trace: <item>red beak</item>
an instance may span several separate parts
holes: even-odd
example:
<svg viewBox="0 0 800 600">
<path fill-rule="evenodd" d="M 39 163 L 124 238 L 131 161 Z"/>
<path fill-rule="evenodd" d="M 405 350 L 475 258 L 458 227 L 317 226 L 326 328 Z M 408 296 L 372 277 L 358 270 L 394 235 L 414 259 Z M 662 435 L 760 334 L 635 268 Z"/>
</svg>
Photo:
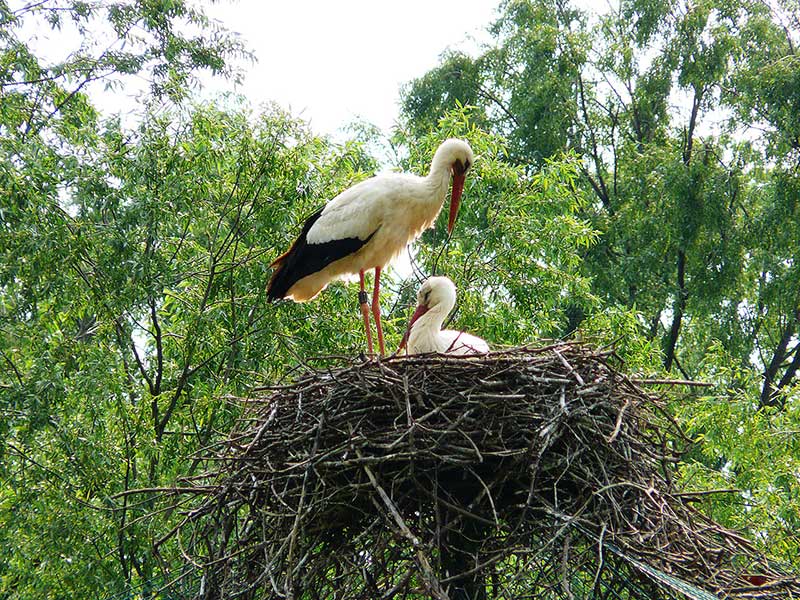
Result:
<svg viewBox="0 0 800 600">
<path fill-rule="evenodd" d="M 420 304 L 417 307 L 409 322 L 407 329 L 398 348 L 398 352 L 402 351 L 406 346 L 413 326 L 416 321 L 424 314 L 429 310 L 428 306 Z"/>
<path fill-rule="evenodd" d="M 461 197 L 465 182 L 465 173 L 454 173 L 453 179 L 448 226 L 448 235 L 451 234 L 456 218 L 459 209 Z"/>
</svg>

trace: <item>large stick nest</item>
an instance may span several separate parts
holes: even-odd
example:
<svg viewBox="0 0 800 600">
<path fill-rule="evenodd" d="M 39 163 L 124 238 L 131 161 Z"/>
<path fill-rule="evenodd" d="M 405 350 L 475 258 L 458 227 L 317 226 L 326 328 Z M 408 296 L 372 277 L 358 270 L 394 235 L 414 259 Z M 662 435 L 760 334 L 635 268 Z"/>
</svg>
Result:
<svg viewBox="0 0 800 600">
<path fill-rule="evenodd" d="M 765 560 L 745 538 L 712 522 L 692 507 L 693 496 L 677 491 L 671 477 L 685 439 L 656 399 L 610 365 L 617 362 L 612 353 L 564 344 L 536 349 L 521 349 L 468 359 L 420 356 L 359 363 L 309 372 L 290 385 L 273 388 L 252 399 L 239 428 L 215 452 L 212 471 L 188 482 L 195 505 L 175 535 L 199 574 L 198 596 L 210 598 L 507 598 L 702 598 L 702 590 L 724 598 L 800 598 L 800 583 Z"/>
</svg>

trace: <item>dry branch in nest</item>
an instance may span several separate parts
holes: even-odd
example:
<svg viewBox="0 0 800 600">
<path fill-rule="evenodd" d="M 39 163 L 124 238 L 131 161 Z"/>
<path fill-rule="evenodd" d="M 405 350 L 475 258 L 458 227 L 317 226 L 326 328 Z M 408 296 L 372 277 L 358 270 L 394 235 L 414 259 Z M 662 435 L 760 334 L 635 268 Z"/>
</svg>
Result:
<svg viewBox="0 0 800 600">
<path fill-rule="evenodd" d="M 291 385 L 274 388 L 251 400 L 244 419 L 212 458 L 212 471 L 187 483 L 196 503 L 174 535 L 200 575 L 198 596 L 210 598 L 429 598 L 444 599 L 711 598 L 800 598 L 800 583 L 766 561 L 747 540 L 703 517 L 674 486 L 671 478 L 684 438 L 656 400 L 610 365 L 614 355 L 579 345 L 563 344 L 536 349 L 523 349 L 470 358 L 421 356 L 362 363 L 310 372 Z"/>
</svg>

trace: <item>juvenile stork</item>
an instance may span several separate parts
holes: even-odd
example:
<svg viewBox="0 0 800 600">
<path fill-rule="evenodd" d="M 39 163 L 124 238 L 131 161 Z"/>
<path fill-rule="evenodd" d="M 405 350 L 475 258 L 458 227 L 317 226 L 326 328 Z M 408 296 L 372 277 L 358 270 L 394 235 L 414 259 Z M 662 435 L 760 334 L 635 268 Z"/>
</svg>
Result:
<svg viewBox="0 0 800 600">
<path fill-rule="evenodd" d="M 267 294 L 270 300 L 289 298 L 297 302 L 312 300 L 332 281 L 358 275 L 360 280 L 359 302 L 364 322 L 369 353 L 373 352 L 369 318 L 369 302 L 365 287 L 365 271 L 375 269 L 374 285 L 371 309 L 375 320 L 380 354 L 385 353 L 379 303 L 380 275 L 383 268 L 426 229 L 432 226 L 441 210 L 452 177 L 452 189 L 448 225 L 448 235 L 452 230 L 458 211 L 466 174 L 474 161 L 473 153 L 467 142 L 457 139 L 448 139 L 441 144 L 434 155 L 429 174 L 425 177 L 398 173 L 380 174 L 348 188 L 307 219 L 298 237 L 289 249 L 270 265 L 275 269 L 268 285 Z"/>
<path fill-rule="evenodd" d="M 407 331 L 399 347 L 398 353 L 407 345 L 408 354 L 436 353 L 460 355 L 483 354 L 490 351 L 486 340 L 464 332 L 441 329 L 443 322 L 456 304 L 456 287 L 448 277 L 430 277 L 423 283 L 418 292 L 418 305 L 409 323 Z"/>
</svg>

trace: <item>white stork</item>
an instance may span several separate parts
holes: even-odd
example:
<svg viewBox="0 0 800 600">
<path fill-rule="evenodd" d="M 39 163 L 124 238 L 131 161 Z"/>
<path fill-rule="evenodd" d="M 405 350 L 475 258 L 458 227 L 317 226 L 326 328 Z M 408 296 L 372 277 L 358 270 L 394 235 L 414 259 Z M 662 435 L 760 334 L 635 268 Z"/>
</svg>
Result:
<svg viewBox="0 0 800 600">
<path fill-rule="evenodd" d="M 379 302 L 380 274 L 383 268 L 426 229 L 432 226 L 441 210 L 452 175 L 453 180 L 447 233 L 452 231 L 458 210 L 466 174 L 474 160 L 473 153 L 467 142 L 450 138 L 441 144 L 434 155 L 429 174 L 425 177 L 399 173 L 380 174 L 348 188 L 307 219 L 297 239 L 286 253 L 277 258 L 271 265 L 275 270 L 268 285 L 267 294 L 270 301 L 287 297 L 299 303 L 313 299 L 332 281 L 358 274 L 360 279 L 359 301 L 364 321 L 369 353 L 373 351 L 369 319 L 369 305 L 364 280 L 365 271 L 375 269 L 372 310 L 376 325 L 380 354 L 385 354 Z"/>
<path fill-rule="evenodd" d="M 407 331 L 400 345 L 398 352 L 408 345 L 408 354 L 435 353 L 462 355 L 483 354 L 490 351 L 486 340 L 464 332 L 441 329 L 443 322 L 456 304 L 456 287 L 448 277 L 430 277 L 423 283 L 418 292 L 418 305 L 409 323 Z"/>
</svg>

